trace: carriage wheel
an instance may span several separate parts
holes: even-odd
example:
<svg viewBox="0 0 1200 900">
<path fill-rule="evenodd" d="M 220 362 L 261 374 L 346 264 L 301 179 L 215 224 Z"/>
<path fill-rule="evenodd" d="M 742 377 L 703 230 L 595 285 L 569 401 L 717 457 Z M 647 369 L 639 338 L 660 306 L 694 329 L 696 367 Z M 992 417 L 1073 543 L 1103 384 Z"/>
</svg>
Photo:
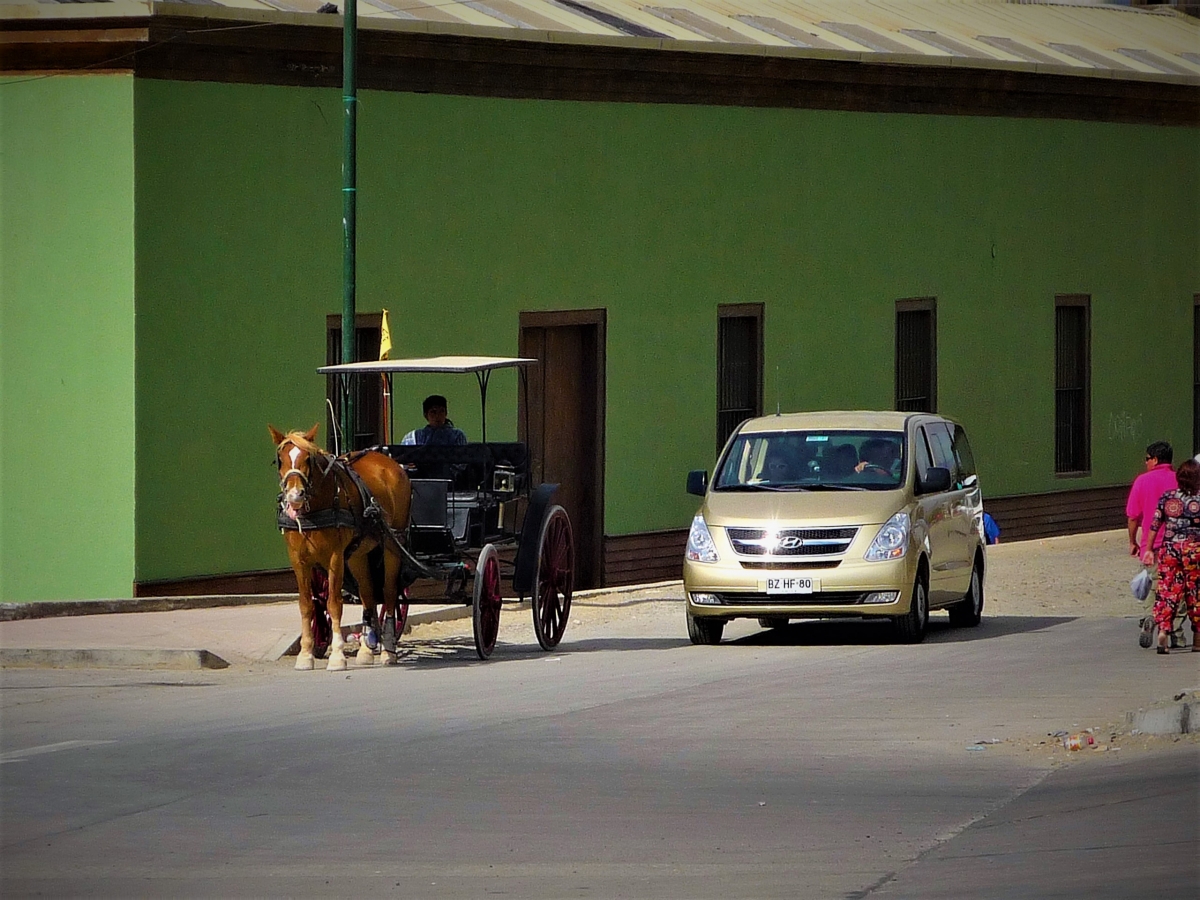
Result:
<svg viewBox="0 0 1200 900">
<path fill-rule="evenodd" d="M 572 530 L 568 515 L 561 506 L 553 506 L 548 510 L 542 525 L 538 547 L 536 574 L 532 598 L 532 609 L 535 634 L 540 645 L 545 650 L 551 650 L 559 643 L 566 629 L 572 595 L 574 554 Z"/>
<path fill-rule="evenodd" d="M 313 570 L 311 582 L 311 592 L 314 603 L 311 625 L 314 641 L 313 652 L 314 658 L 324 659 L 332 642 L 332 624 L 327 607 L 329 592 L 328 573 L 322 568 L 317 567 Z"/>
<path fill-rule="evenodd" d="M 502 599 L 501 595 L 499 557 L 493 544 L 486 544 L 482 550 L 478 560 L 473 589 L 473 628 L 476 651 L 481 661 L 489 658 L 494 649 L 498 632 Z"/>
</svg>

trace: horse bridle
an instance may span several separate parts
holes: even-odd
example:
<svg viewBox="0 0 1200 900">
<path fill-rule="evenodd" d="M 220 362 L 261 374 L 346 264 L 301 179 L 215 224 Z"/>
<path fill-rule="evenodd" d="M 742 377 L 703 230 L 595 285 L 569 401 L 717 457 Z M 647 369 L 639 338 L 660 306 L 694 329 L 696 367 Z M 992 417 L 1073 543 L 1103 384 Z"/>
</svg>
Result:
<svg viewBox="0 0 1200 900">
<path fill-rule="evenodd" d="M 300 496 L 303 501 L 303 509 L 306 513 L 309 508 L 311 484 L 308 474 L 294 466 L 280 475 L 280 507 L 287 505 L 286 494 L 288 480 L 294 476 L 300 479 L 302 487 Z M 328 473 L 335 460 L 331 457 L 325 456 L 327 464 L 323 470 L 317 462 L 317 470 L 323 478 Z M 292 440 L 286 440 L 278 445 L 276 459 L 278 463 L 282 458 L 281 453 L 285 443 L 302 450 Z M 324 456 L 324 454 L 314 454 L 305 450 L 310 464 L 315 456 Z"/>
</svg>

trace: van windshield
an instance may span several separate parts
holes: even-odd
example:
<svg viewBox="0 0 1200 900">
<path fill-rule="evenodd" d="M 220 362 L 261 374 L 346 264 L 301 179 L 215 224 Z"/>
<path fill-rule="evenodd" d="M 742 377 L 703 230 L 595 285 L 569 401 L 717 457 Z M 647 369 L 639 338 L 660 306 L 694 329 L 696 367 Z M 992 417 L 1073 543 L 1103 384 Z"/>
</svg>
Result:
<svg viewBox="0 0 1200 900">
<path fill-rule="evenodd" d="M 714 491 L 782 490 L 894 490 L 901 486 L 906 468 L 903 432 L 840 430 L 836 431 L 796 431 L 748 434 L 737 437 L 722 460 L 714 480 Z"/>
</svg>

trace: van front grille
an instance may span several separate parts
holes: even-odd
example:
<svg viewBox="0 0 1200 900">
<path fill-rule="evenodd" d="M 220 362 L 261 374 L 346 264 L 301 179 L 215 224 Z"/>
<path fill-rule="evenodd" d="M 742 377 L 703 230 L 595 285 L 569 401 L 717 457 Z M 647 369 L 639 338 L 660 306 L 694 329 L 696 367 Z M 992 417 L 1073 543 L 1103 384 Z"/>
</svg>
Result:
<svg viewBox="0 0 1200 900">
<path fill-rule="evenodd" d="M 821 555 L 840 555 L 845 553 L 858 531 L 858 527 L 783 529 L 771 540 L 766 529 L 727 527 L 727 535 L 736 553 L 747 556 L 791 557 Z"/>
</svg>

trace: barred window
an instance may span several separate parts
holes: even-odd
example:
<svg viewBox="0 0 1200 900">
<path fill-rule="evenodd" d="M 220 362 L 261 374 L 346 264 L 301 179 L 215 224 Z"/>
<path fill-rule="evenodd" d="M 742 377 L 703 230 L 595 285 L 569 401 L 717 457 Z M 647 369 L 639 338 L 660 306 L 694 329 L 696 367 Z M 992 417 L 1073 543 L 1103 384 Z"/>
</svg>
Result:
<svg viewBox="0 0 1200 900">
<path fill-rule="evenodd" d="M 728 438 L 742 421 L 762 414 L 762 344 L 763 304 L 729 304 L 718 306 L 717 396 L 718 400 L 716 446 L 719 454 Z"/>
<path fill-rule="evenodd" d="M 1055 474 L 1087 473 L 1090 469 L 1090 297 L 1086 295 L 1061 295 L 1056 297 L 1055 340 Z"/>
<path fill-rule="evenodd" d="M 896 302 L 895 347 L 895 409 L 899 411 L 924 412 L 937 412 L 936 298 L 900 300 Z"/>
</svg>

